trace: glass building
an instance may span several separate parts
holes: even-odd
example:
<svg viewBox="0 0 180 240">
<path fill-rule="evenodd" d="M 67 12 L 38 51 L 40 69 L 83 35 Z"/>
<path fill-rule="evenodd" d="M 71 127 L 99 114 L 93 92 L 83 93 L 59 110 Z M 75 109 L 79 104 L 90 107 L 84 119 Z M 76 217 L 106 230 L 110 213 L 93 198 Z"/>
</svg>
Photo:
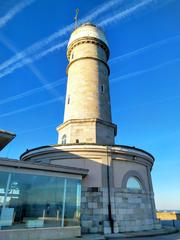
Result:
<svg viewBox="0 0 180 240">
<path fill-rule="evenodd" d="M 62 168 L 48 165 L 40 166 L 36 164 L 23 163 L 19 161 L 4 161 L 0 160 L 0 215 L 0 226 L 1 230 L 12 229 L 37 228 L 59 227 L 76 226 L 80 226 L 80 213 L 81 191 L 81 185 L 82 173 L 78 174 L 74 174 L 72 173 L 74 169 L 68 169 L 64 167 Z M 32 169 L 32 166 L 39 169 Z"/>
</svg>

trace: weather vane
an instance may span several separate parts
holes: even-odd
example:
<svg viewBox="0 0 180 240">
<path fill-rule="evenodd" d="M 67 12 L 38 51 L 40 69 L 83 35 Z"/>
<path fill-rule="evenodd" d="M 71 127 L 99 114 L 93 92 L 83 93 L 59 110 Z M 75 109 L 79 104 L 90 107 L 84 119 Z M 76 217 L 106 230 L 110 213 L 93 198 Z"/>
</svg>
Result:
<svg viewBox="0 0 180 240">
<path fill-rule="evenodd" d="M 76 14 L 74 18 L 75 22 L 75 30 L 78 26 L 78 19 L 79 9 L 77 7 L 76 12 Z"/>
</svg>

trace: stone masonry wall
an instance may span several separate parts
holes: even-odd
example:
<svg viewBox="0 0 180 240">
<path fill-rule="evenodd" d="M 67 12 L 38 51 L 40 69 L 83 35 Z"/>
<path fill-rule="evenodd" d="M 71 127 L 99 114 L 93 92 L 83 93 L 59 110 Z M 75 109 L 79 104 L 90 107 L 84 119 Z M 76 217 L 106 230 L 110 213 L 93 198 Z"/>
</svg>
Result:
<svg viewBox="0 0 180 240">
<path fill-rule="evenodd" d="M 114 233 L 122 232 L 126 232 L 148 230 L 160 228 L 160 226 L 157 221 L 154 217 L 152 206 L 152 198 L 153 196 L 149 193 L 142 192 L 138 190 L 131 190 L 119 188 L 111 188 L 111 207 L 112 217 L 114 221 Z M 82 233 L 111 233 L 108 211 L 108 192 L 107 188 L 82 187 L 81 210 L 81 227 Z"/>
<path fill-rule="evenodd" d="M 104 231 L 103 227 L 104 225 L 104 221 L 108 221 L 108 203 L 107 192 L 105 188 L 87 187 L 82 187 L 81 198 L 81 227 L 82 233 L 103 233 Z"/>
<path fill-rule="evenodd" d="M 141 191 L 142 190 L 133 190 L 117 188 L 110 191 L 115 193 L 114 194 L 114 203 L 112 203 L 113 209 L 114 218 L 119 228 L 119 232 L 140 231 L 145 230 L 149 230 L 155 228 L 156 220 L 154 217 L 151 198 L 152 197 L 150 193 L 146 193 Z"/>
</svg>

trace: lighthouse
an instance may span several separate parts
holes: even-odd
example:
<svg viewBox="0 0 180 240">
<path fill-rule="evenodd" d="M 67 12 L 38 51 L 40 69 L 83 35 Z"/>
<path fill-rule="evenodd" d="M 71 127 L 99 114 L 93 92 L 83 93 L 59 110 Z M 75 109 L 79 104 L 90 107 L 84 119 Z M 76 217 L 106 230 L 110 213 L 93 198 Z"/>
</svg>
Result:
<svg viewBox="0 0 180 240">
<path fill-rule="evenodd" d="M 73 31 L 70 37 L 67 50 L 67 56 L 69 63 L 66 71 L 68 78 L 65 104 L 64 123 L 58 126 L 57 130 L 59 135 L 58 140 L 58 144 L 73 143 L 89 143 L 113 145 L 116 132 L 116 125 L 112 123 L 110 98 L 109 87 L 109 78 L 110 70 L 107 62 L 109 58 L 109 50 L 107 41 L 104 33 L 101 29 L 90 23 L 87 23 L 82 25 Z"/>
<path fill-rule="evenodd" d="M 78 213 L 67 215 L 65 211 L 62 219 L 66 217 L 65 223 L 71 224 L 71 219 L 79 225 L 82 233 L 113 233 L 159 229 L 161 227 L 156 217 L 153 188 L 151 177 L 151 172 L 155 159 L 151 154 L 141 149 L 129 146 L 119 145 L 115 144 L 116 126 L 112 121 L 111 110 L 109 87 L 109 80 L 110 70 L 108 65 L 109 53 L 109 49 L 106 37 L 103 31 L 98 27 L 90 23 L 85 23 L 74 30 L 71 34 L 67 48 L 67 53 L 68 63 L 66 72 L 67 74 L 67 84 L 64 115 L 64 122 L 57 127 L 58 135 L 58 144 L 45 146 L 29 150 L 20 156 L 22 161 L 36 162 L 64 169 L 63 176 L 71 178 L 73 174 L 81 173 L 83 177 L 77 177 L 80 182 L 77 192 L 77 198 L 68 198 L 68 204 L 63 203 L 66 208 L 71 210 L 75 209 L 74 202 L 78 203 Z M 60 195 L 65 201 L 65 192 Z M 66 183 L 63 188 L 66 189 Z M 77 223 L 77 215 L 79 219 Z"/>
</svg>

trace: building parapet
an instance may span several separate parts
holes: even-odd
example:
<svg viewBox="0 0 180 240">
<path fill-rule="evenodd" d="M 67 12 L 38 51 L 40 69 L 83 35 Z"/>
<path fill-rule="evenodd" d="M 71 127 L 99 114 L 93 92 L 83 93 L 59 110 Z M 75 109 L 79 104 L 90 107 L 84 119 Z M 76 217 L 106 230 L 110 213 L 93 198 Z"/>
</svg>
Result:
<svg viewBox="0 0 180 240">
<path fill-rule="evenodd" d="M 28 162 L 16 160 L 10 161 L 12 160 L 4 160 L 0 159 L 0 167 L 20 169 L 32 170 L 45 171 L 58 173 L 69 174 L 82 175 L 80 176 L 84 177 L 88 174 L 88 170 L 74 167 L 64 166 L 52 164 L 43 163 L 39 164 L 34 162 Z"/>
</svg>

